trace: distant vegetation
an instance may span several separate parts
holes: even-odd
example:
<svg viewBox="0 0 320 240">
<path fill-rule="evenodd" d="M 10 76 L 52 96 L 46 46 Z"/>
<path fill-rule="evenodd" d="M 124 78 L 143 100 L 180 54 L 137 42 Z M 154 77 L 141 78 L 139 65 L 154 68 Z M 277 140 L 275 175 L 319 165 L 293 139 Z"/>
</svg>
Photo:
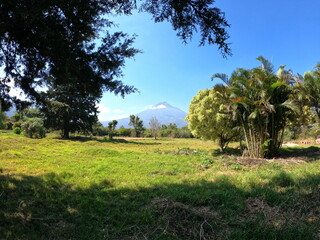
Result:
<svg viewBox="0 0 320 240">
<path fill-rule="evenodd" d="M 125 128 L 121 125 L 117 130 L 117 121 L 115 120 L 109 122 L 108 126 L 104 127 L 100 122 L 96 121 L 91 127 L 91 131 L 86 130 L 84 131 L 79 130 L 77 131 L 73 130 L 70 132 L 76 135 L 93 136 L 104 136 L 110 140 L 112 140 L 114 136 L 117 137 L 155 137 L 155 133 L 157 137 L 186 138 L 192 138 L 193 136 L 187 127 L 178 128 L 176 124 L 162 125 L 154 119 L 153 125 L 149 124 L 149 128 L 145 128 L 143 121 L 139 119 L 140 118 L 133 115 L 132 121 L 135 125 L 131 128 Z M 0 120 L 0 129 L 6 130 L 10 130 L 19 135 L 21 134 L 27 137 L 34 138 L 42 138 L 46 136 L 46 133 L 59 133 L 62 138 L 65 138 L 64 132 L 56 128 L 51 126 L 49 121 L 39 109 L 33 108 L 27 108 L 17 113 L 9 118 L 3 111 Z"/>
</svg>

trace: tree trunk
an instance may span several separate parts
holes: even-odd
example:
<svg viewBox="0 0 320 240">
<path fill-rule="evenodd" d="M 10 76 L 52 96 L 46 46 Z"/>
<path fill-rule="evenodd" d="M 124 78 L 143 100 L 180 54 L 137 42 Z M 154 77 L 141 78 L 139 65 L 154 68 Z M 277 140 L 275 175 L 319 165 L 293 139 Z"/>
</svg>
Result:
<svg viewBox="0 0 320 240">
<path fill-rule="evenodd" d="M 70 138 L 69 134 L 69 130 L 67 129 L 63 129 L 63 136 L 61 136 L 65 139 L 69 139 Z"/>
<path fill-rule="evenodd" d="M 109 140 L 113 140 L 113 136 L 112 133 L 109 133 Z"/>
</svg>

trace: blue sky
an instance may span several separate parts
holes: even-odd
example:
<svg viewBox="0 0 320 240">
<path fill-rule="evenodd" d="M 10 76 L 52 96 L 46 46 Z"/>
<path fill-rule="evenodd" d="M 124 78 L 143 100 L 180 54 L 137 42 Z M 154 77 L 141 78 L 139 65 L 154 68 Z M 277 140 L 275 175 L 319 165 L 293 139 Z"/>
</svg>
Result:
<svg viewBox="0 0 320 240">
<path fill-rule="evenodd" d="M 134 47 L 141 49 L 144 53 L 136 55 L 135 60 L 128 60 L 125 67 L 123 80 L 126 84 L 133 85 L 139 89 L 140 93 L 128 95 L 123 99 L 111 93 L 105 93 L 100 103 L 100 112 L 99 117 L 100 121 L 116 119 L 141 112 L 150 106 L 159 102 L 166 101 L 172 105 L 178 107 L 187 112 L 189 103 L 199 90 L 210 88 L 216 83 L 210 80 L 213 73 L 224 73 L 229 74 L 238 67 L 250 68 L 260 65 L 256 58 L 261 55 L 272 61 L 275 66 L 286 65 L 296 73 L 303 73 L 312 69 L 315 64 L 320 61 L 320 16 L 318 12 L 320 8 L 320 0 L 271 0 L 267 1 L 249 0 L 238 1 L 234 0 L 218 0 L 215 5 L 226 13 L 226 17 L 231 26 L 228 31 L 231 37 L 230 39 L 233 55 L 225 60 L 215 46 L 198 47 L 198 38 L 197 34 L 189 45 L 184 45 L 173 30 L 169 23 L 154 23 L 149 14 L 138 13 L 131 16 L 116 17 L 115 21 L 119 24 L 119 30 L 129 33 L 138 35 Z"/>
</svg>

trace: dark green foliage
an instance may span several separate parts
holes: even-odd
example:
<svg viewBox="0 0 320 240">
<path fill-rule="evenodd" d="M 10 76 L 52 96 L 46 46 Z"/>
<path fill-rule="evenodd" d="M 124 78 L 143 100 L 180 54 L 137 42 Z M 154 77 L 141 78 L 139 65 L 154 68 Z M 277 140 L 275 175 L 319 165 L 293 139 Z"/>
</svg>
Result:
<svg viewBox="0 0 320 240">
<path fill-rule="evenodd" d="M 21 128 L 21 122 L 17 121 L 18 122 L 14 122 L 13 127 L 13 129 L 17 127 Z"/>
<path fill-rule="evenodd" d="M 302 79 L 302 89 L 305 96 L 308 102 L 308 105 L 313 108 L 316 113 L 318 117 L 318 122 L 320 119 L 320 63 L 315 66 L 315 67 L 313 71 L 306 72 Z"/>
<path fill-rule="evenodd" d="M 122 125 L 120 128 L 115 131 L 117 136 L 128 137 L 130 137 L 132 133 L 132 129 L 128 128 L 124 128 Z"/>
<path fill-rule="evenodd" d="M 22 119 L 27 118 L 43 118 L 43 113 L 39 110 L 41 109 L 35 108 L 27 108 L 21 111 Z"/>
<path fill-rule="evenodd" d="M 9 122 L 6 122 L 6 129 L 8 130 L 12 130 L 13 124 L 11 121 L 7 121 Z"/>
<path fill-rule="evenodd" d="M 174 137 L 172 138 L 176 137 L 178 130 L 177 125 L 175 123 L 171 123 L 168 125 L 163 124 L 160 130 L 161 137 Z"/>
<path fill-rule="evenodd" d="M 0 110 L 0 129 L 6 129 L 7 125 L 6 127 L 5 121 L 7 120 L 7 116 L 6 116 L 5 112 L 1 112 Z"/>
<path fill-rule="evenodd" d="M 135 88 L 123 84 L 119 79 L 123 75 L 121 70 L 125 63 L 125 59 L 133 57 L 139 51 L 131 47 L 133 39 L 124 33 L 108 30 L 115 25 L 105 17 L 115 14 L 131 14 L 133 10 L 137 8 L 136 0 L 108 1 L 93 0 L 73 1 L 57 1 L 45 0 L 41 1 L 5 0 L 0 3 L 1 26 L 0 31 L 0 66 L 4 68 L 5 75 L 1 80 L 0 85 L 1 105 L 4 111 L 13 104 L 24 105 L 15 98 L 10 97 L 8 93 L 10 88 L 9 84 L 13 78 L 16 86 L 21 88 L 32 100 L 39 103 L 45 101 L 35 87 L 51 85 L 55 88 L 64 85 L 70 85 L 85 94 L 100 98 L 103 91 L 109 91 L 123 95 L 133 92 Z M 145 0 L 141 5 L 140 10 L 151 13 L 155 22 L 169 21 L 180 38 L 185 42 L 191 39 L 193 33 L 197 31 L 201 33 L 200 45 L 209 44 L 217 44 L 223 55 L 230 54 L 229 44 L 225 42 L 229 37 L 225 29 L 228 25 L 222 12 L 217 8 L 212 7 L 214 0 L 182 1 L 178 0 L 162 1 Z"/>
<path fill-rule="evenodd" d="M 133 127 L 134 129 L 134 133 L 133 133 L 135 137 L 140 137 L 142 132 L 146 129 L 144 127 L 143 125 L 143 121 L 138 117 L 140 116 L 130 115 L 130 120 L 129 125 Z"/>
<path fill-rule="evenodd" d="M 96 105 L 97 101 L 96 97 L 76 90 L 72 85 L 63 85 L 50 88 L 47 92 L 43 94 L 47 100 L 43 105 L 42 110 L 45 116 L 45 123 L 46 127 L 55 130 L 61 130 L 61 134 L 63 138 L 69 138 L 69 133 L 80 132 L 86 134 L 92 132 L 92 127 L 97 121 L 97 109 Z"/>
<path fill-rule="evenodd" d="M 113 138 L 114 133 L 116 126 L 118 123 L 118 121 L 117 120 L 113 120 L 113 121 L 108 123 L 108 132 L 109 140 L 112 140 Z"/>
<path fill-rule="evenodd" d="M 22 127 L 25 136 L 26 136 L 30 138 L 43 138 L 45 137 L 46 129 L 45 131 L 43 120 L 40 118 L 30 118 L 28 119 L 22 123 L 21 127 Z"/>
<path fill-rule="evenodd" d="M 94 124 L 92 128 L 92 132 L 93 136 L 104 136 L 108 134 L 108 132 L 106 128 L 99 122 L 98 122 Z"/>
<path fill-rule="evenodd" d="M 17 112 L 15 112 L 15 113 L 12 117 L 11 115 L 11 120 L 15 122 L 19 122 L 21 119 L 22 121 L 21 114 Z"/>
<path fill-rule="evenodd" d="M 20 127 L 14 127 L 13 130 L 14 133 L 20 135 L 22 131 Z"/>
<path fill-rule="evenodd" d="M 219 9 L 212 6 L 215 1 L 211 0 L 179 1 L 181 0 L 146 0 L 141 9 L 151 13 L 155 22 L 169 21 L 178 35 L 185 43 L 192 38 L 194 32 L 201 32 L 200 45 L 211 44 L 217 44 L 221 52 L 224 56 L 232 54 L 231 53 L 229 46 L 226 42 L 229 36 L 225 29 L 229 25 L 226 20 L 223 12 Z"/>
</svg>

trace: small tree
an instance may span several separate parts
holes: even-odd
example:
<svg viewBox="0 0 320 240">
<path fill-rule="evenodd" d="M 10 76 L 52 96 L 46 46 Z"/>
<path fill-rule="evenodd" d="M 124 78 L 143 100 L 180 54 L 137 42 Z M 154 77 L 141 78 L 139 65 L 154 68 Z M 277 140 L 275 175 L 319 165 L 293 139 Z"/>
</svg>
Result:
<svg viewBox="0 0 320 240">
<path fill-rule="evenodd" d="M 235 139 L 239 134 L 235 127 L 235 123 L 232 121 L 231 116 L 227 111 L 227 107 L 225 95 L 226 88 L 223 86 L 217 86 L 212 89 L 208 89 L 200 91 L 198 93 L 192 100 L 189 107 L 189 112 L 186 118 L 188 122 L 188 127 L 191 131 L 194 136 L 199 137 L 206 140 L 218 140 L 219 147 L 221 151 L 225 150 L 231 140 Z"/>
<path fill-rule="evenodd" d="M 150 127 L 150 129 L 152 136 L 156 139 L 158 135 L 159 131 L 160 127 L 161 129 L 161 125 L 160 123 L 156 117 L 152 117 L 149 123 Z"/>
<path fill-rule="evenodd" d="M 40 118 L 30 118 L 23 122 L 22 124 L 22 128 L 24 132 L 25 136 L 26 136 L 30 138 L 44 138 L 45 136 L 45 130 L 43 120 Z"/>
<path fill-rule="evenodd" d="M 108 123 L 108 132 L 109 140 L 112 140 L 113 138 L 114 133 L 116 126 L 118 123 L 118 121 L 114 120 L 113 121 Z"/>
<path fill-rule="evenodd" d="M 143 122 L 139 117 L 140 116 L 130 115 L 130 120 L 129 125 L 132 126 L 133 126 L 135 133 L 136 137 L 140 137 L 141 133 L 144 131 Z"/>
</svg>

